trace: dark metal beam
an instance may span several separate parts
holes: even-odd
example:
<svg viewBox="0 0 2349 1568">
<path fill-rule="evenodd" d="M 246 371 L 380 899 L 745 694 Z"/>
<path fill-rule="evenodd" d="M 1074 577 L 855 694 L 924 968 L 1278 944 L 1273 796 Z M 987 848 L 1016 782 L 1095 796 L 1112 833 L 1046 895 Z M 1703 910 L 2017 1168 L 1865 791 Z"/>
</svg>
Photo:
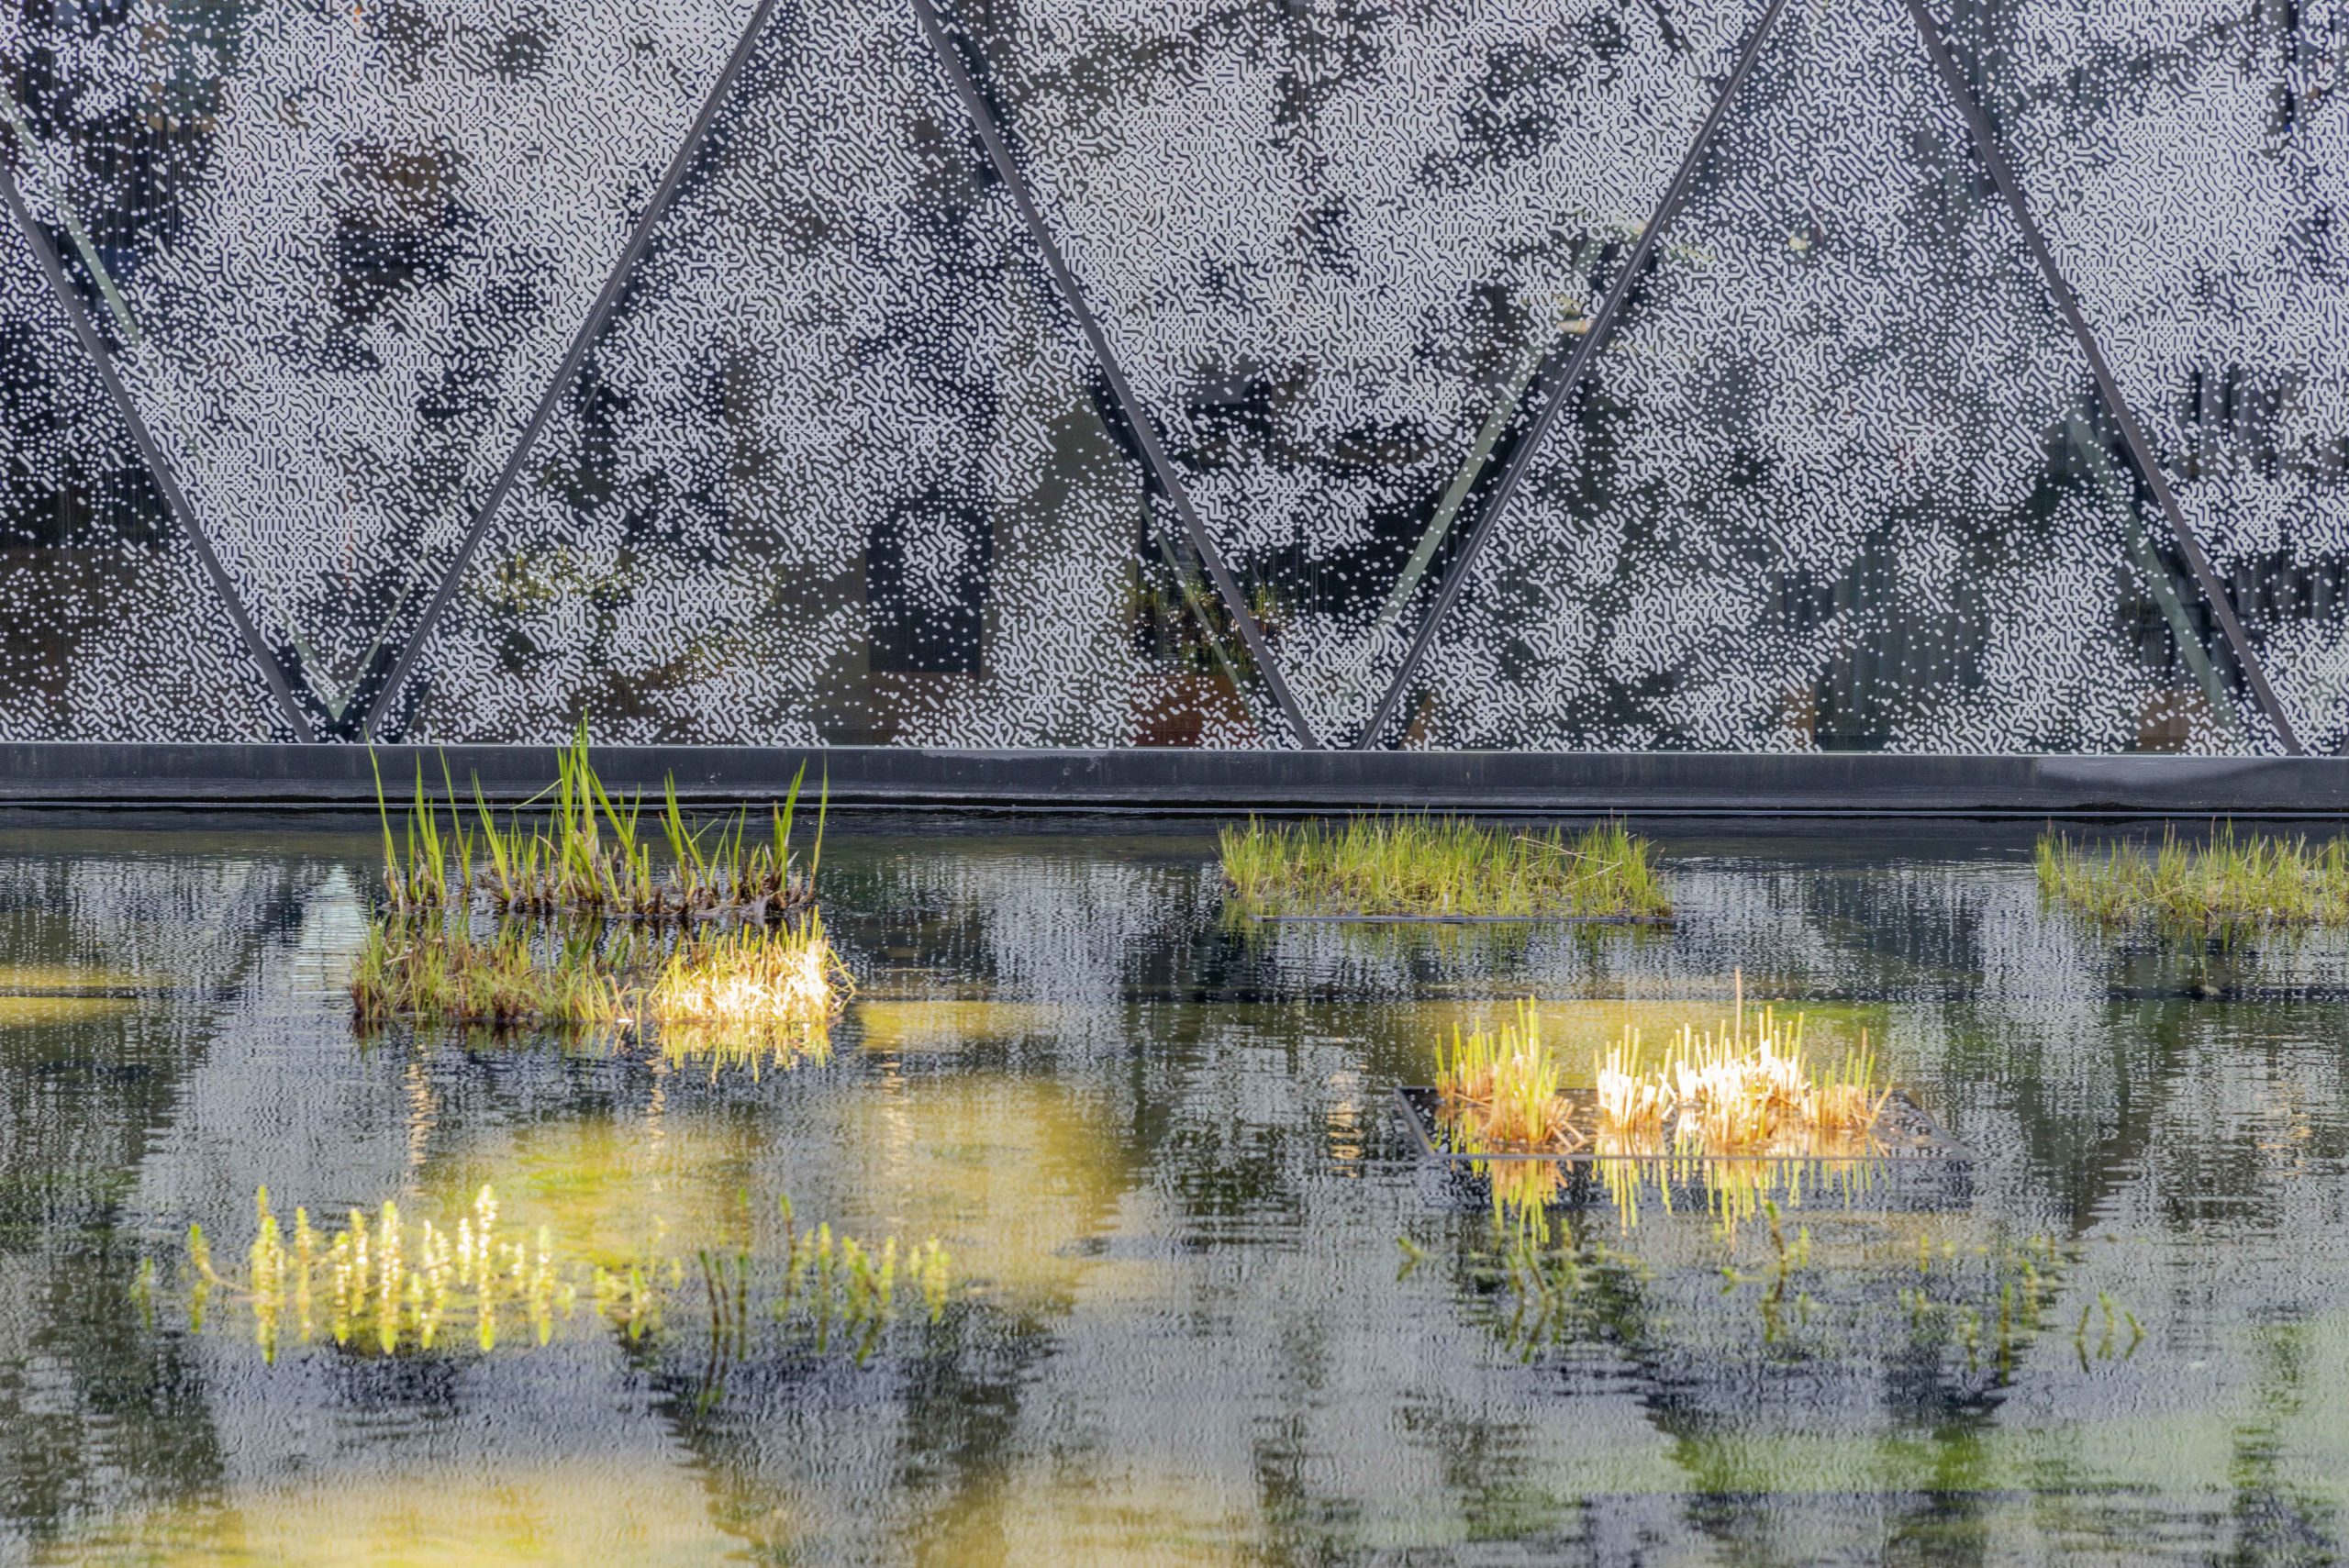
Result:
<svg viewBox="0 0 2349 1568">
<path fill-rule="evenodd" d="M 667 780 L 696 808 L 776 800 L 799 775 L 827 777 L 831 808 L 925 808 L 960 811 L 1128 812 L 1157 818 L 1246 811 L 1341 815 L 1372 808 L 1653 817 L 1697 813 L 1746 818 L 1798 814 L 2018 817 L 2019 844 L 2053 813 L 2102 816 L 2341 816 L 2349 809 L 2349 761 L 2326 757 L 2127 755 L 1924 755 L 1880 752 L 1537 752 L 1397 751 L 1218 751 L 1189 748 L 966 750 L 902 746 L 770 748 L 677 744 L 595 747 L 596 765 L 615 794 L 659 793 Z M 392 779 L 451 777 L 499 805 L 543 799 L 558 763 L 555 746 L 388 746 L 373 759 L 361 747 L 0 742 L 0 814 L 24 806 L 231 809 L 315 807 L 351 812 L 372 834 L 378 765 Z M 1978 846 L 1980 822 L 1948 826 Z"/>
<path fill-rule="evenodd" d="M 313 741 L 316 733 L 280 664 L 264 641 L 183 490 L 167 458 L 144 420 L 112 361 L 110 350 L 91 321 L 53 245 L 34 217 L 5 160 L 0 160 L 0 200 L 5 200 L 99 379 L 123 420 L 169 515 L 188 543 L 277 704 L 280 713 L 298 740 Z"/>
<path fill-rule="evenodd" d="M 2258 703 L 2290 755 L 2304 755 L 2304 749 L 2243 628 L 2224 588 L 2183 513 L 2145 434 L 2124 398 L 2106 358 L 2024 197 L 2019 183 L 1999 145 L 1995 129 L 1923 0 L 1904 0 L 1925 49 L 1966 125 L 1985 170 L 2009 208 L 2045 284 L 2087 360 L 2100 396 L 2141 475 L 2165 517 L 2189 568 L 2232 649 Z"/>
<path fill-rule="evenodd" d="M 1434 639 L 1559 413 L 1572 402 L 1579 384 L 1614 328 L 1631 292 L 1646 270 L 1663 235 L 1687 196 L 1738 95 L 1787 7 L 1787 0 L 1771 0 L 1753 29 L 1694 139 L 1621 267 L 1590 318 L 1588 329 L 1568 357 L 1530 428 L 1514 451 L 1442 583 L 1394 678 L 1353 743 L 1357 750 L 1374 747 L 1423 662 Z"/>
<path fill-rule="evenodd" d="M 362 739 L 374 739 L 414 670 L 469 566 L 510 494 L 564 391 L 573 383 L 600 332 L 651 245 L 656 227 L 691 170 L 693 162 L 764 30 L 778 0 L 757 0 L 743 31 L 640 213 L 626 242 L 440 583 L 365 715 L 361 728 Z"/>
<path fill-rule="evenodd" d="M 1099 321 L 1088 305 L 1051 230 L 989 101 L 980 88 L 934 0 L 910 0 L 941 68 L 962 103 L 990 161 L 1018 208 L 1062 298 L 1078 323 L 1156 484 L 1176 510 L 1195 551 L 1248 646 L 1261 676 L 1303 748 L 1319 749 L 1320 740 L 1305 716 L 1237 582 L 1210 539 L 1185 487 L 1163 450 L 1156 428 L 1126 380 Z"/>
</svg>

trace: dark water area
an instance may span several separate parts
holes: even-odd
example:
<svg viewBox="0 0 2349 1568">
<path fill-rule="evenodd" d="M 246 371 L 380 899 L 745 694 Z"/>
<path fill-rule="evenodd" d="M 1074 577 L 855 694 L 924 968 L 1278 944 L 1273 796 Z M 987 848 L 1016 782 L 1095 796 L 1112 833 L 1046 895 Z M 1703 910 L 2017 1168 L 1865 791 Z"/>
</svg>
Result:
<svg viewBox="0 0 2349 1568">
<path fill-rule="evenodd" d="M 859 983 L 829 1060 L 750 1072 L 584 1040 L 352 1030 L 344 984 L 381 876 L 372 820 L 28 817 L 0 820 L 0 1560 L 36 1562 L 2332 1562 L 2349 1487 L 2349 943 L 2337 932 L 2218 942 L 2106 931 L 2040 905 L 2029 828 L 1966 823 L 1653 824 L 1678 911 L 1667 928 L 1230 926 L 1222 919 L 1210 825 L 835 817 L 823 859 L 826 919 Z M 1693 1202 L 1584 1194 L 1552 1216 L 1574 1274 L 1545 1319 L 1502 1272 L 1507 1238 L 1480 1193 L 1423 1159 L 1392 1092 L 1430 1078 L 1436 1039 L 1531 999 L 1577 1057 L 1620 1032 L 1717 1020 L 1736 992 L 1804 1016 L 1823 1045 L 1867 1037 L 1908 1094 L 1971 1152 L 1961 1179 L 1928 1192 L 1864 1183 L 1802 1192 L 1779 1237 Z M 788 1329 L 765 1283 L 732 1330 L 694 1279 L 635 1335 L 583 1307 L 552 1333 L 381 1354 L 324 1336 L 262 1354 L 252 1313 L 224 1298 L 191 1323 L 186 1227 L 241 1260 L 264 1184 L 279 1214 L 377 1207 L 452 1219 L 483 1184 L 569 1259 L 740 1257 L 755 1282 L 790 1245 L 777 1200 L 846 1234 L 941 1239 L 960 1281 L 939 1322 L 910 1314 L 858 1358 Z"/>
</svg>

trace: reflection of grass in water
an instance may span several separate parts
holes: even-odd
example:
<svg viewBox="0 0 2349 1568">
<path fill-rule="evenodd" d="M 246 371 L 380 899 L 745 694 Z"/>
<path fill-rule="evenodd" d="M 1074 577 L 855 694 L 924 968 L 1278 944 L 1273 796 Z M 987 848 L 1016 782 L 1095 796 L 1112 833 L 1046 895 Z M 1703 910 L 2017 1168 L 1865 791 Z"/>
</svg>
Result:
<svg viewBox="0 0 2349 1568">
<path fill-rule="evenodd" d="M 1866 1194 L 1875 1182 L 1877 1167 L 1872 1160 L 1709 1157 L 1610 1151 L 1603 1132 L 1595 1147 L 1604 1156 L 1597 1166 L 1626 1234 L 1640 1224 L 1644 1195 L 1653 1192 L 1666 1214 L 1674 1213 L 1675 1191 L 1695 1188 L 1702 1193 L 1708 1211 L 1732 1239 L 1738 1228 L 1780 1200 L 1798 1207 L 1808 1198 L 1849 1203 Z"/>
<path fill-rule="evenodd" d="M 2135 1315 L 2100 1290 L 2072 1310 L 2058 1311 L 2084 1248 L 2046 1237 L 1935 1248 L 1920 1229 L 1912 1262 L 1902 1262 L 1897 1247 L 1875 1243 L 1822 1248 L 1775 1199 L 1759 1201 L 1760 1258 L 1752 1261 L 1742 1233 L 1732 1227 L 1712 1227 L 1713 1244 L 1668 1265 L 1609 1244 L 1588 1222 L 1495 1227 L 1488 1248 L 1472 1249 L 1464 1259 L 1465 1283 L 1498 1288 L 1503 1310 L 1478 1314 L 1517 1354 L 1600 1341 L 1662 1350 L 1659 1335 L 1676 1322 L 1650 1312 L 1646 1289 L 1676 1270 L 1720 1276 L 1721 1311 L 1676 1324 L 1691 1350 L 1729 1351 L 1757 1327 L 1759 1346 L 1807 1357 L 1930 1356 L 1948 1375 L 1988 1373 L 2008 1381 L 2033 1342 L 2065 1340 L 2079 1368 L 2133 1358 L 2144 1335 Z M 1404 1238 L 1408 1276 L 1427 1254 Z M 1656 1233 L 1660 1244 L 1690 1238 Z"/>
<path fill-rule="evenodd" d="M 2312 850 L 2305 838 L 2255 833 L 2239 838 L 2230 823 L 2201 845 L 2184 843 L 2168 828 L 2158 847 L 2114 842 L 2099 853 L 2060 834 L 2044 834 L 2037 842 L 2036 867 L 2043 899 L 2072 906 L 2098 920 L 2118 924 L 2143 922 L 2199 928 L 2277 924 L 2349 924 L 2349 839 L 2332 838 Z"/>
<path fill-rule="evenodd" d="M 951 999 L 885 1002 L 860 999 L 852 1015 L 860 1029 L 859 1042 L 864 1051 L 921 1053 L 959 1051 L 975 1046 L 1002 1044 L 1038 1035 L 1051 1035 L 1083 1027 L 1090 1016 L 1086 1008 L 1067 1004 L 1009 1002 L 994 999 Z"/>
<path fill-rule="evenodd" d="M 476 1025 L 496 1029 L 550 1027 L 610 1031 L 629 1028 L 655 1029 L 671 1059 L 752 1065 L 769 1060 L 782 1065 L 829 1053 L 829 1027 L 853 990 L 852 980 L 829 942 L 818 914 L 813 912 L 776 928 L 747 927 L 707 934 L 650 938 L 627 929 L 605 939 L 592 932 L 541 940 L 510 926 L 484 940 L 435 917 L 383 922 L 372 927 L 352 971 L 353 1016 L 364 1027 L 405 1018 L 433 1026 Z"/>
<path fill-rule="evenodd" d="M 65 1024 L 101 1018 L 118 1017 L 133 1010 L 139 1004 L 131 998 L 95 996 L 10 996 L 0 994 L 0 1028 L 30 1027 Z"/>
<path fill-rule="evenodd" d="M 1220 838 L 1222 867 L 1237 909 L 1254 915 L 1335 914 L 1473 917 L 1530 915 L 1662 917 L 1672 907 L 1655 872 L 1653 846 L 1614 821 L 1576 835 L 1486 828 L 1460 817 L 1358 817 L 1336 829 L 1314 821 L 1294 826 L 1265 826 L 1252 817 L 1244 828 L 1226 828 Z"/>
<path fill-rule="evenodd" d="M 108 992 L 138 992 L 170 983 L 150 973 L 99 969 L 74 965 L 30 963 L 0 963 L 0 997 L 28 993 L 42 996 L 102 995 Z"/>
<path fill-rule="evenodd" d="M 201 1226 L 191 1225 L 188 1240 L 190 1328 L 200 1331 L 215 1295 L 250 1312 L 257 1345 L 272 1363 L 285 1333 L 306 1347 L 326 1337 L 342 1350 L 384 1355 L 430 1352 L 463 1339 L 488 1353 L 508 1323 L 542 1347 L 587 1304 L 592 1321 L 623 1330 L 631 1340 L 661 1329 L 678 1291 L 697 1290 L 708 1306 L 712 1338 L 727 1340 L 732 1356 L 749 1353 L 754 1268 L 751 1253 L 697 1252 L 690 1270 L 682 1257 L 650 1255 L 616 1269 L 581 1261 L 542 1223 L 532 1232 L 501 1223 L 495 1192 L 485 1184 L 452 1228 L 405 1219 L 388 1199 L 374 1217 L 354 1207 L 340 1225 L 316 1229 L 299 1207 L 289 1230 L 272 1211 L 265 1187 L 257 1195 L 256 1230 L 241 1277 L 218 1270 Z M 818 1352 L 828 1349 L 836 1322 L 863 1361 L 908 1296 L 918 1296 L 932 1323 L 941 1318 L 951 1288 L 951 1259 L 935 1237 L 908 1247 L 893 1236 L 876 1244 L 833 1233 L 828 1222 L 802 1234 L 787 1199 L 778 1200 L 788 1239 L 771 1319 L 807 1330 Z M 140 1277 L 139 1293 L 152 1295 L 151 1268 Z"/>
</svg>

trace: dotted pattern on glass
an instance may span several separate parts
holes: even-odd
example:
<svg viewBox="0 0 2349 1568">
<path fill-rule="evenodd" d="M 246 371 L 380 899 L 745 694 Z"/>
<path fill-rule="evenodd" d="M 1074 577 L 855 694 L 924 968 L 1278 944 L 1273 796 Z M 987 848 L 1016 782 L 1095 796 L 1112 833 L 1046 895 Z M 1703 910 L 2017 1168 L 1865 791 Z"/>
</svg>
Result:
<svg viewBox="0 0 2349 1568">
<path fill-rule="evenodd" d="M 610 739 L 996 745 L 1293 743 L 1120 418 L 907 8 L 781 4 L 772 29 L 395 706 L 388 732 L 450 740 L 554 740 L 583 717 Z M 2234 751 L 2275 745 L 1898 5 L 1792 6 L 1697 193 L 1513 506 L 1386 744 Z M 965 2 L 951 8 L 1074 270 L 1318 729 L 1353 740 L 1759 11 L 1756 1 L 1572 0 L 1458 8 Z M 329 738 L 352 735 L 753 10 L 747 0 L 279 6 L 33 2 L 0 17 L 0 146 L 277 662 Z M 2349 256 L 2331 215 L 2349 199 L 2349 7 L 1996 0 L 1946 18 L 2040 218 L 2296 724 L 2320 751 L 2349 737 Z M 251 660 L 163 510 L 19 236 L 0 250 L 6 394 L 6 732 L 81 739 L 275 736 Z"/>
<path fill-rule="evenodd" d="M 2266 671 L 2310 751 L 2332 752 L 2349 739 L 2349 236 L 2338 216 L 2349 208 L 2349 6 L 2022 0 L 1996 7 L 1959 9 L 1952 42 L 1972 66 L 2050 242 L 2099 334 L 2125 395 L 2165 462 L 2182 510 L 2220 571 Z"/>
<path fill-rule="evenodd" d="M 532 466 L 466 579 L 413 691 L 412 737 L 437 740 L 559 739 L 580 717 L 607 740 L 1004 745 L 1279 744 L 1235 636 L 1195 613 L 1205 584 L 1144 496 L 1141 471 L 1108 432 L 1107 396 L 1007 195 L 994 181 L 909 10 L 835 2 L 779 10 Z"/>
<path fill-rule="evenodd" d="M 2099 413 L 2084 354 L 2054 307 L 1902 6 L 1872 0 L 1831 10 L 1790 9 L 1747 83 L 1646 277 L 1533 467 L 1397 725 L 1407 744 L 1618 750 L 2208 751 L 2250 744 L 2238 673 L 2217 653 L 2207 612 Z"/>
<path fill-rule="evenodd" d="M 262 677 L 168 513 L 21 229 L 0 209 L 0 740 L 231 742 L 287 740 Z"/>
<path fill-rule="evenodd" d="M 589 0 L 551 8 L 529 0 L 473 0 L 461 9 L 415 4 L 192 6 L 138 0 L 121 6 L 30 6 L 8 72 L 9 108 L 32 143 L 19 161 L 28 196 L 54 228 L 116 346 L 121 368 L 253 617 L 329 733 L 345 728 L 392 657 L 431 565 L 452 550 L 620 250 L 635 210 L 681 137 L 748 12 L 742 0 Z"/>
<path fill-rule="evenodd" d="M 1562 347 L 1663 189 L 1759 7 L 1664 8 L 1609 0 L 1446 8 L 1235 7 L 1208 0 L 1168 6 L 1063 1 L 961 7 L 1057 236 L 1215 539 L 1263 621 L 1312 722 L 1332 744 L 1351 740 L 1394 667 L 1476 485 L 1504 461 L 1536 373 Z"/>
</svg>

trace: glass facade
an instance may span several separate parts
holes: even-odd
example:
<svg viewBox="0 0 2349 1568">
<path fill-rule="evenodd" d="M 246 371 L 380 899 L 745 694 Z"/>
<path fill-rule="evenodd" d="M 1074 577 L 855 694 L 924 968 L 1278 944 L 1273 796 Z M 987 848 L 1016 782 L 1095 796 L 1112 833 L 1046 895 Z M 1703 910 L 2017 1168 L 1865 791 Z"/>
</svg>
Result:
<svg viewBox="0 0 2349 1568">
<path fill-rule="evenodd" d="M 2333 752 L 2349 721 L 2349 5 L 2000 0 L 1512 0 L 1472 7 L 1107 0 L 25 0 L 0 20 L 0 740 L 551 741 L 583 720 L 606 741 L 1022 747 L 1386 746 L 1545 750 Z"/>
</svg>

